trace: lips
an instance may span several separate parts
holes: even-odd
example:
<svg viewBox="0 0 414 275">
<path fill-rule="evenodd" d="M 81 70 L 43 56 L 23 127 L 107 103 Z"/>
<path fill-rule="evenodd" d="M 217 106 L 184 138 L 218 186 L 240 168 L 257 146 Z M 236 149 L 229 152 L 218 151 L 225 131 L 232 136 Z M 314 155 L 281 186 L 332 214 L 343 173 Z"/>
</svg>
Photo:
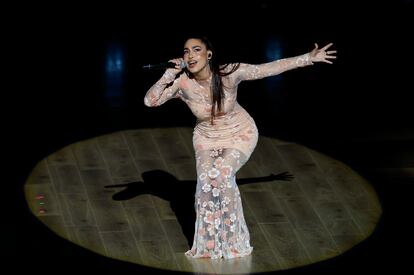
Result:
<svg viewBox="0 0 414 275">
<path fill-rule="evenodd" d="M 197 63 L 197 61 L 189 61 L 188 63 L 188 67 L 191 68 L 193 68 Z"/>
</svg>

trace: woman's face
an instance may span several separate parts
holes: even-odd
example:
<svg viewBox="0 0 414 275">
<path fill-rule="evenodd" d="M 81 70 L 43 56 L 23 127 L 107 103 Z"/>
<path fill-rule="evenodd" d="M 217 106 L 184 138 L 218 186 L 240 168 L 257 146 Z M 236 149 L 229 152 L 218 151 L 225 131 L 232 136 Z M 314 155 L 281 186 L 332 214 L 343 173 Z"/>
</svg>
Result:
<svg viewBox="0 0 414 275">
<path fill-rule="evenodd" d="M 205 44 L 201 40 L 192 38 L 187 40 L 184 46 L 184 53 L 183 58 L 187 65 L 188 70 L 193 74 L 196 74 L 203 70 L 209 69 L 208 60 L 209 56 L 211 56 L 211 51 L 207 49 Z"/>
</svg>

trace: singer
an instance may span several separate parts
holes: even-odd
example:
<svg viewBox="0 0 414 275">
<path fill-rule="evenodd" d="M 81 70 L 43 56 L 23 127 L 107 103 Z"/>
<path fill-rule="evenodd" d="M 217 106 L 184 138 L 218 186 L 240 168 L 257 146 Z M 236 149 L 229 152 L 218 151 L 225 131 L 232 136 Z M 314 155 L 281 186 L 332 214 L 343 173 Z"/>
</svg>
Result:
<svg viewBox="0 0 414 275">
<path fill-rule="evenodd" d="M 276 75 L 288 70 L 311 65 L 316 62 L 332 63 L 329 59 L 335 59 L 336 50 L 328 50 L 332 43 L 320 48 L 316 43 L 314 49 L 307 53 L 298 56 L 280 59 L 267 63 L 256 65 L 240 63 L 234 63 L 219 65 L 215 59 L 215 51 L 210 41 L 204 37 L 191 37 L 185 42 L 184 47 L 183 57 L 169 60 L 176 64 L 175 68 L 168 68 L 162 76 L 147 92 L 144 99 L 144 105 L 151 107 L 158 106 L 173 98 L 181 99 L 187 104 L 197 119 L 193 134 L 193 145 L 195 152 L 197 175 L 197 184 L 195 196 L 196 220 L 194 238 L 192 248 L 184 254 L 190 257 L 197 258 L 222 258 L 227 259 L 246 256 L 252 253 L 253 248 L 250 244 L 250 235 L 245 221 L 239 189 L 236 183 L 236 173 L 249 159 L 258 141 L 258 131 L 254 120 L 237 101 L 237 87 L 243 80 L 254 80 Z M 179 66 L 185 64 L 185 69 Z"/>
</svg>

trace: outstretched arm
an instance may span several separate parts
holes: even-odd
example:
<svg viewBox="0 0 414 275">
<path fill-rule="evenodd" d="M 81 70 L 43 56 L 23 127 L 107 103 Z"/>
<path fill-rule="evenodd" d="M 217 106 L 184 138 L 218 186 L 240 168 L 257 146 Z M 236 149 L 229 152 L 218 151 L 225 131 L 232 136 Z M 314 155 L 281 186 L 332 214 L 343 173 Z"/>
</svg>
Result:
<svg viewBox="0 0 414 275">
<path fill-rule="evenodd" d="M 337 52 L 333 50 L 327 51 L 328 48 L 332 46 L 332 43 L 329 44 L 320 49 L 319 49 L 317 44 L 315 42 L 315 48 L 311 52 L 301 55 L 293 57 L 285 58 L 266 63 L 261 64 L 257 65 L 245 64 L 240 64 L 240 68 L 235 72 L 237 83 L 244 80 L 254 80 L 276 75 L 289 70 L 310 65 L 313 65 L 314 62 L 324 62 L 332 64 L 332 62 L 328 59 L 335 59 L 336 57 L 334 54 Z"/>
</svg>

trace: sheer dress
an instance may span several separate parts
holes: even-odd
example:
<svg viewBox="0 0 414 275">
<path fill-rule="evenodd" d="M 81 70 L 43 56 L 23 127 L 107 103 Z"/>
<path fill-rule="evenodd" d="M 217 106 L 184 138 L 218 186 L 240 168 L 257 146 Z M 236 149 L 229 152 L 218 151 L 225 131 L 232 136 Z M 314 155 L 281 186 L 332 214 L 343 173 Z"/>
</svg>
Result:
<svg viewBox="0 0 414 275">
<path fill-rule="evenodd" d="M 144 105 L 151 107 L 156 107 L 173 98 L 178 98 L 185 102 L 197 119 L 193 134 L 193 144 L 195 155 L 197 174 L 197 183 L 195 197 L 195 204 L 196 216 L 195 231 L 192 248 L 184 253 L 191 258 L 230 258 L 241 257 L 251 254 L 253 248 L 250 243 L 249 231 L 246 225 L 239 189 L 236 183 L 236 173 L 249 159 L 258 141 L 258 131 L 254 120 L 248 113 L 237 101 L 237 90 L 239 83 L 245 80 L 254 80 L 276 75 L 288 70 L 313 64 L 308 53 L 300 56 L 281 59 L 267 63 L 256 65 L 242 63 L 236 71 L 222 78 L 224 93 L 224 98 L 221 113 L 216 108 L 216 116 L 212 125 L 210 120 L 212 104 L 212 96 L 210 86 L 211 79 L 199 82 L 184 73 L 177 77 L 167 70 L 164 74 L 147 92 L 144 99 Z M 230 64 L 227 70 L 231 69 L 234 64 Z"/>
</svg>

